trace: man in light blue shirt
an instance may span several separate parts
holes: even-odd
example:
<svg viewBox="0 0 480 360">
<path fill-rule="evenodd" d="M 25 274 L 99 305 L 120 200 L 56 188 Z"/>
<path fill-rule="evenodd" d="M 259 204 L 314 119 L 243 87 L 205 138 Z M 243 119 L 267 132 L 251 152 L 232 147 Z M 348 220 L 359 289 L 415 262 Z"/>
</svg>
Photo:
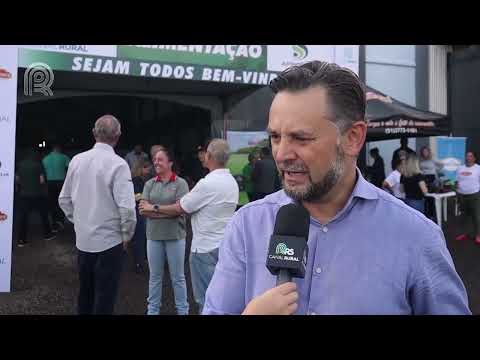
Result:
<svg viewBox="0 0 480 360">
<path fill-rule="evenodd" d="M 272 151 L 282 179 L 284 189 L 245 206 L 236 213 L 227 227 L 219 252 L 219 261 L 207 292 L 203 314 L 400 314 L 470 314 L 465 288 L 456 271 L 441 229 L 422 214 L 365 180 L 356 166 L 356 159 L 365 141 L 367 129 L 365 118 L 365 93 L 358 77 L 349 70 L 330 63 L 315 61 L 284 71 L 270 84 L 275 95 L 270 111 L 268 130 L 271 137 Z M 304 280 L 295 277 L 292 281 L 275 287 L 276 279 L 266 268 L 268 246 L 279 207 L 292 202 L 300 202 L 310 213 L 307 268 Z"/>
</svg>

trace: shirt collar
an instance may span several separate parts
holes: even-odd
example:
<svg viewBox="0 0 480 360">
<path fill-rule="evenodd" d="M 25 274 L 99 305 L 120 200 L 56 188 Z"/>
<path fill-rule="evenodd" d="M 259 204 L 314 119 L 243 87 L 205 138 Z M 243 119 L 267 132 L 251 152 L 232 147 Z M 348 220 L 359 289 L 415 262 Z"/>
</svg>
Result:
<svg viewBox="0 0 480 360">
<path fill-rule="evenodd" d="M 369 200 L 373 200 L 378 199 L 378 193 L 375 186 L 367 181 L 362 175 L 359 169 L 356 169 L 357 175 L 357 181 L 353 191 L 350 197 L 351 198 L 357 197 Z"/>
<path fill-rule="evenodd" d="M 176 181 L 177 176 L 173 171 L 172 174 L 170 178 L 168 179 L 167 183 L 174 182 Z M 162 182 L 161 177 L 157 175 L 155 178 L 155 182 Z"/>
<path fill-rule="evenodd" d="M 100 143 L 98 141 L 94 146 L 95 149 L 100 149 L 108 151 L 114 153 L 114 150 L 112 146 L 108 144 L 104 143 Z"/>
<path fill-rule="evenodd" d="M 220 168 L 216 169 L 210 172 L 206 175 L 206 177 L 212 174 L 217 173 L 230 173 L 230 170 L 227 168 Z"/>
</svg>

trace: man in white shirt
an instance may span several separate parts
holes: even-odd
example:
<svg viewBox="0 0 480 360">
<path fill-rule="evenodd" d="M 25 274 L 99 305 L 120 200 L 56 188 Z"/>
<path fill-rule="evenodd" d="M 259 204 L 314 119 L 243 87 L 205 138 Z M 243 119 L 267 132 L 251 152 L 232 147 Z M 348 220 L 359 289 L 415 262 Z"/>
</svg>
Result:
<svg viewBox="0 0 480 360">
<path fill-rule="evenodd" d="M 394 170 L 394 171 L 390 173 L 388 177 L 384 180 L 383 184 L 383 188 L 387 190 L 392 193 L 395 197 L 401 199 L 405 199 L 405 194 L 402 190 L 400 182 L 401 177 L 401 173 L 397 170 Z"/>
<path fill-rule="evenodd" d="M 224 235 L 225 229 L 236 209 L 239 198 L 239 190 L 237 182 L 226 167 L 229 156 L 229 147 L 227 141 L 220 139 L 213 139 L 208 145 L 203 162 L 210 172 L 196 184 L 194 188 L 174 205 L 160 206 L 152 205 L 158 213 L 168 216 L 177 216 L 184 213 L 191 214 L 191 219 L 193 235 L 190 258 L 190 267 L 195 300 L 199 306 L 199 313 L 201 314 L 205 299 L 205 294 L 214 272 L 218 259 L 218 250 Z"/>
<path fill-rule="evenodd" d="M 134 190 L 130 170 L 125 160 L 115 154 L 114 149 L 121 134 L 121 127 L 119 121 L 111 115 L 104 115 L 97 120 L 93 132 L 97 144 L 90 150 L 76 155 L 71 161 L 63 187 L 59 197 L 59 204 L 69 221 L 73 222 L 76 235 L 76 245 L 78 249 L 79 280 L 80 284 L 78 303 L 78 314 L 112 314 L 118 288 L 125 248 L 134 234 L 136 222 Z"/>
<path fill-rule="evenodd" d="M 458 195 L 462 212 L 463 224 L 462 228 L 466 229 L 468 218 L 471 217 L 472 219 L 474 233 L 470 236 L 474 238 L 476 243 L 480 246 L 480 166 L 476 164 L 476 158 L 473 152 L 466 152 L 466 164 L 461 166 L 457 170 L 457 183 L 456 181 Z M 456 240 L 462 241 L 469 238 L 469 234 L 465 233 L 456 237 Z"/>
<path fill-rule="evenodd" d="M 400 199 L 405 199 L 405 194 L 400 182 L 401 176 L 401 168 L 405 166 L 405 162 L 407 157 L 407 151 L 400 150 L 397 155 L 399 160 L 396 160 L 396 167 L 388 176 L 383 182 L 382 187 L 386 190 L 391 193 L 396 197 Z"/>
</svg>

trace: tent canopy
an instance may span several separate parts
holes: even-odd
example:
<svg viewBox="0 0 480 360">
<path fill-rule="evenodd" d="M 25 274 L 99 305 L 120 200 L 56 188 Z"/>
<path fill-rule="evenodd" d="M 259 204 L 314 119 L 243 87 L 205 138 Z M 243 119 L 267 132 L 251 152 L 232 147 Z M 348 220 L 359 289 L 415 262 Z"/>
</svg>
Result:
<svg viewBox="0 0 480 360">
<path fill-rule="evenodd" d="M 366 119 L 368 124 L 367 141 L 373 141 L 409 137 L 445 136 L 450 134 L 450 124 L 447 116 L 437 113 L 417 109 L 390 97 L 372 88 L 367 86 L 366 91 L 367 106 L 366 107 Z"/>
</svg>

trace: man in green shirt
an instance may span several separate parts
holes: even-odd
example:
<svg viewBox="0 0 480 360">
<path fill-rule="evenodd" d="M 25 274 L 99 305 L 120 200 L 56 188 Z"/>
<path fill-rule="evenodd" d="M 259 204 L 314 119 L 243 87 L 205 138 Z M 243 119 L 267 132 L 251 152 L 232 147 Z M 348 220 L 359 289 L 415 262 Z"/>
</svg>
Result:
<svg viewBox="0 0 480 360">
<path fill-rule="evenodd" d="M 245 165 L 242 171 L 242 174 L 244 178 L 244 188 L 248 196 L 250 202 L 253 200 L 253 185 L 252 181 L 251 176 L 256 158 L 255 154 L 252 151 L 248 156 L 248 164 Z"/>
<path fill-rule="evenodd" d="M 50 214 L 51 214 L 53 223 L 61 230 L 64 226 L 64 215 L 58 204 L 58 198 L 64 183 L 70 159 L 69 157 L 62 153 L 60 144 L 55 144 L 52 150 L 42 161 L 46 174 L 48 190 L 48 195 L 49 199 L 48 206 Z"/>
<path fill-rule="evenodd" d="M 56 237 L 53 233 L 48 219 L 47 196 L 47 192 L 45 176 L 45 172 L 37 153 L 31 149 L 24 160 L 19 163 L 16 175 L 16 181 L 19 185 L 19 237 L 18 246 L 21 247 L 27 244 L 27 236 L 28 216 L 32 210 L 37 211 L 40 215 L 44 233 L 44 240 L 50 240 Z"/>
</svg>

